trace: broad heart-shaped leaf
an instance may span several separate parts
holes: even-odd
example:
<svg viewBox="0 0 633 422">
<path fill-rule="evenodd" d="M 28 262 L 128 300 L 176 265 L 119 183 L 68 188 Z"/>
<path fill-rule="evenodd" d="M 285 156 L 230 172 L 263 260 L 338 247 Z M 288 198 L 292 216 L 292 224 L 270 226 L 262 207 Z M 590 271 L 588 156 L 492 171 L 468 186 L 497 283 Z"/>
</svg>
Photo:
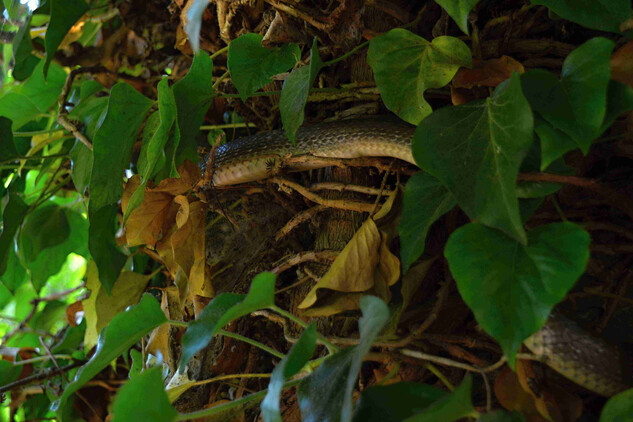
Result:
<svg viewBox="0 0 633 422">
<path fill-rule="evenodd" d="M 469 34 L 467 22 L 469 13 L 480 0 L 435 0 L 453 19 L 464 33 Z"/>
<path fill-rule="evenodd" d="M 230 322 L 255 311 L 274 305 L 274 298 L 275 276 L 271 273 L 266 272 L 256 275 L 247 296 L 230 293 L 225 293 L 215 297 L 203 310 L 195 321 L 191 322 L 182 339 L 182 353 L 180 365 L 180 371 L 182 372 L 193 355 L 206 346 L 218 330 Z"/>
<path fill-rule="evenodd" d="M 565 59 L 560 80 L 552 73 L 539 69 L 530 70 L 521 76 L 523 91 L 532 108 L 555 128 L 568 134 L 586 154 L 593 140 L 599 135 L 607 111 L 607 91 L 609 86 L 610 72 L 609 62 L 614 43 L 607 39 L 598 37 L 589 40 L 577 48 Z"/>
<path fill-rule="evenodd" d="M 265 422 L 282 422 L 280 410 L 280 404 L 281 394 L 284 382 L 299 372 L 310 359 L 313 355 L 316 347 L 316 327 L 313 322 L 306 329 L 287 355 L 279 362 L 273 371 L 268 387 L 268 392 L 261 404 L 262 417 Z"/>
<path fill-rule="evenodd" d="M 187 12 L 187 23 L 185 27 L 186 32 L 194 52 L 197 53 L 200 47 L 200 39 L 199 41 L 201 26 L 201 22 L 203 13 L 209 3 L 210 0 L 193 0 L 192 3 Z"/>
<path fill-rule="evenodd" d="M 13 294 L 14 294 L 19 287 L 27 281 L 27 273 L 15 251 L 14 248 L 9 248 L 8 253 L 6 271 L 0 277 L 0 283 Z M 0 306 L 4 306 L 4 305 L 0 300 Z"/>
<path fill-rule="evenodd" d="M 13 139 L 12 124 L 11 120 L 5 117 L 0 117 L 0 139 L 2 139 L 2 142 L 0 142 L 0 161 L 9 162 L 13 159 L 18 157 L 19 155 Z"/>
<path fill-rule="evenodd" d="M 532 4 L 547 6 L 558 15 L 565 19 L 579 24 L 588 28 L 612 32 L 620 32 L 619 28 L 621 23 L 632 17 L 631 1 L 627 0 L 531 0 Z"/>
<path fill-rule="evenodd" d="M 501 230 L 525 244 L 526 237 L 519 213 L 515 184 L 519 168 L 533 141 L 533 120 L 529 105 L 522 93 L 519 78 L 516 72 L 510 79 L 497 87 L 492 97 L 484 101 L 446 108 L 437 111 L 423 121 L 416 130 L 412 143 L 413 155 L 420 167 L 441 181 L 453 195 L 459 205 L 471 219 Z"/>
<path fill-rule="evenodd" d="M 36 67 L 32 74 L 22 86 L 16 91 L 28 97 L 38 108 L 41 112 L 45 112 L 56 103 L 66 79 L 67 74 L 60 65 L 53 63 L 50 67 L 46 79 L 43 74 L 44 60 L 41 60 Z"/>
<path fill-rule="evenodd" d="M 37 117 L 41 113 L 35 104 L 25 95 L 15 92 L 8 92 L 8 93 L 0 97 L 0 116 L 3 116 L 11 120 L 13 124 L 11 129 L 16 130 Z"/>
<path fill-rule="evenodd" d="M 633 388 L 622 392 L 610 398 L 605 405 L 600 416 L 600 422 L 622 422 L 629 421 L 631 416 L 633 413 Z"/>
<path fill-rule="evenodd" d="M 359 301 L 363 317 L 359 320 L 360 334 L 360 342 L 356 346 L 347 348 L 330 356 L 309 376 L 302 380 L 297 394 L 302 415 L 302 420 L 306 422 L 351 421 L 352 415 L 352 395 L 365 354 L 369 351 L 374 340 L 388 321 L 389 317 L 389 310 L 385 302 L 375 296 L 365 296 Z"/>
<path fill-rule="evenodd" d="M 203 121 L 206 112 L 214 97 L 212 78 L 213 62 L 207 53 L 200 51 L 195 56 L 192 64 L 186 76 L 173 85 L 173 92 L 177 107 L 178 131 L 166 150 L 167 167 L 172 162 L 174 167 L 166 177 L 175 177 L 175 169 L 187 158 L 196 163 L 199 159 L 197 152 L 197 144 L 195 138 Z"/>
<path fill-rule="evenodd" d="M 166 322 L 166 318 L 157 300 L 149 294 L 145 294 L 139 303 L 114 317 L 111 322 L 101 333 L 94 356 L 76 373 L 73 381 L 64 390 L 60 399 L 53 403 L 52 410 L 57 412 L 60 422 L 65 422 L 69 398 L 85 384 L 115 359 L 136 343 L 144 336 L 150 333 L 153 329 Z"/>
<path fill-rule="evenodd" d="M 310 89 L 323 65 L 323 63 L 319 55 L 316 37 L 311 48 L 310 64 L 293 70 L 288 76 L 284 82 L 281 93 L 279 107 L 284 131 L 287 137 L 293 142 L 295 141 L 295 136 L 298 129 L 302 124 L 304 120 L 304 110 L 309 94 Z"/>
<path fill-rule="evenodd" d="M 37 208 L 28 216 L 20 234 L 21 242 L 21 251 L 27 262 L 35 261 L 40 253 L 46 249 L 62 243 L 70 236 L 70 228 L 68 219 L 65 212 L 65 209 L 56 204 L 51 203 Z"/>
<path fill-rule="evenodd" d="M 407 183 L 404 194 L 402 216 L 398 226 L 398 232 L 400 236 L 402 267 L 403 274 L 407 272 L 411 265 L 424 251 L 426 236 L 431 225 L 456 205 L 453 195 L 443 186 L 439 180 L 427 173 L 416 173 Z"/>
<path fill-rule="evenodd" d="M 45 76 L 47 75 L 49 66 L 55 52 L 69 30 L 79 19 L 82 15 L 88 11 L 89 6 L 82 0 L 51 0 L 51 16 L 45 36 L 45 41 L 46 55 L 43 70 Z"/>
<path fill-rule="evenodd" d="M 105 117 L 93 139 L 93 151 L 94 159 L 90 183 L 89 218 L 90 222 L 89 243 L 90 251 L 99 269 L 99 279 L 109 293 L 127 258 L 119 249 L 115 241 L 115 222 L 118 208 L 117 204 L 123 191 L 122 180 L 124 171 L 129 165 L 132 146 L 137 136 L 138 131 L 152 102 L 126 83 L 117 83 L 111 90 Z"/>
<path fill-rule="evenodd" d="M 432 112 L 431 106 L 425 101 L 423 94 L 426 89 L 442 87 L 449 83 L 459 68 L 472 66 L 471 52 L 465 43 L 455 37 L 443 36 L 437 37 L 430 42 L 405 29 L 397 28 L 371 39 L 367 58 L 368 64 L 372 67 L 376 83 L 386 107 L 407 122 L 417 125 Z"/>
<path fill-rule="evenodd" d="M 21 225 L 24 218 L 29 207 L 26 204 L 16 192 L 9 191 L 8 198 L 9 196 L 8 202 L 5 207 L 2 216 L 2 231 L 0 235 L 0 275 L 3 275 L 7 269 L 10 249 L 11 251 L 14 246 L 14 238 L 16 233 Z"/>
<path fill-rule="evenodd" d="M 164 422 L 171 422 L 176 420 L 178 413 L 169 402 L 163 384 L 161 369 L 160 367 L 154 367 L 147 370 L 126 383 L 121 387 L 116 396 L 113 407 L 113 422 L 139 422 L 143 421 Z"/>
<path fill-rule="evenodd" d="M 58 273 L 66 261 L 70 253 L 74 253 L 86 257 L 88 256 L 88 222 L 81 214 L 69 208 L 64 208 L 64 213 L 70 228 L 70 233 L 65 241 L 49 248 L 45 249 L 35 260 L 28 263 L 28 268 L 31 278 L 31 282 L 35 290 L 39 292 L 49 278 Z M 25 236 L 23 234 L 19 237 L 23 245 Z"/>
<path fill-rule="evenodd" d="M 285 44 L 280 47 L 266 48 L 262 46 L 263 36 L 255 33 L 247 33 L 231 41 L 229 45 L 227 63 L 231 78 L 243 101 L 244 101 L 260 88 L 272 81 L 271 76 L 284 72 L 292 68 L 300 58 L 300 48 L 294 43 Z"/>
<path fill-rule="evenodd" d="M 484 330 L 498 341 L 508 359 L 509 365 L 514 366 L 517 349 L 523 340 L 540 329 L 544 325 L 551 310 L 565 295 L 584 271 L 589 257 L 589 234 L 575 224 L 566 222 L 540 226 L 528 232 L 528 243 L 524 246 L 500 232 L 478 223 L 472 223 L 460 228 L 450 236 L 445 249 L 445 254 L 461 295 Z"/>
</svg>

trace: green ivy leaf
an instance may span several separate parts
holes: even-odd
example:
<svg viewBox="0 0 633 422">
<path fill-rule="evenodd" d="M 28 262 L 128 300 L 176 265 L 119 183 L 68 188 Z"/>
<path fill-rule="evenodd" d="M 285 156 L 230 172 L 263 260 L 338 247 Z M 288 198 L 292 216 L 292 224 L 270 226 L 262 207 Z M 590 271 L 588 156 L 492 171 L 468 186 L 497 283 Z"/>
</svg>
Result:
<svg viewBox="0 0 633 422">
<path fill-rule="evenodd" d="M 32 74 L 35 68 L 40 61 L 36 56 L 32 54 L 33 48 L 32 40 L 30 34 L 31 24 L 31 15 L 29 15 L 23 25 L 18 30 L 13 40 L 13 58 L 14 62 L 12 74 L 16 81 L 24 81 Z"/>
<path fill-rule="evenodd" d="M 2 359 L 0 362 L 0 386 L 6 385 L 16 380 L 19 376 L 22 370 L 23 366 L 14 366 L 12 362 Z"/>
<path fill-rule="evenodd" d="M 610 398 L 605 405 L 600 416 L 600 422 L 623 422 L 630 421 L 631 415 L 633 415 L 633 389 L 629 389 L 618 394 Z"/>
<path fill-rule="evenodd" d="M 193 1 L 187 12 L 187 22 L 185 29 L 193 50 L 197 54 L 200 47 L 200 39 L 199 41 L 202 16 L 210 0 L 193 0 Z"/>
<path fill-rule="evenodd" d="M 0 234 L 0 275 L 3 275 L 7 269 L 9 256 L 9 251 L 13 249 L 14 245 L 14 238 L 29 208 L 25 202 L 20 197 L 17 193 L 9 190 L 8 201 L 4 209 L 2 217 L 2 231 Z"/>
<path fill-rule="evenodd" d="M 633 14 L 630 0 L 531 0 L 532 4 L 547 6 L 558 15 L 565 19 L 579 24 L 588 28 L 619 33 L 620 24 L 626 20 L 631 18 Z"/>
<path fill-rule="evenodd" d="M 130 365 L 130 369 L 128 375 L 131 380 L 135 378 L 140 375 L 143 371 L 143 354 L 138 350 L 134 349 L 130 349 L 130 356 L 132 360 L 132 364 Z"/>
<path fill-rule="evenodd" d="M 402 265 L 403 273 L 406 273 L 413 263 L 424 252 L 426 236 L 431 225 L 456 205 L 453 195 L 443 186 L 439 180 L 427 173 L 416 173 L 407 183 L 404 194 L 402 216 L 398 226 L 398 232 L 400 236 Z"/>
<path fill-rule="evenodd" d="M 129 165 L 132 147 L 139 129 L 152 102 L 126 83 L 118 83 L 112 87 L 104 120 L 94 136 L 93 143 L 94 162 L 91 175 L 90 186 L 89 220 L 90 220 L 89 245 L 90 251 L 99 269 L 99 279 L 109 293 L 127 258 L 119 249 L 115 241 L 115 222 L 120 198 L 123 191 L 122 180 L 124 171 Z"/>
<path fill-rule="evenodd" d="M 0 139 L 2 139 L 2 142 L 0 142 L 0 161 L 7 162 L 21 155 L 18 152 L 14 142 L 12 128 L 12 121 L 5 117 L 0 117 Z"/>
<path fill-rule="evenodd" d="M 44 251 L 34 260 L 28 263 L 28 267 L 31 277 L 31 282 L 35 290 L 39 292 L 50 277 L 58 273 L 66 261 L 69 254 L 74 253 L 86 257 L 88 256 L 88 221 L 79 213 L 65 207 L 64 212 L 70 228 L 70 233 L 66 241 L 49 248 Z M 24 236 L 20 236 L 21 243 L 23 243 Z"/>
<path fill-rule="evenodd" d="M 516 411 L 510 413 L 505 411 L 500 410 L 495 412 L 489 413 L 481 416 L 477 421 L 480 422 L 525 422 L 525 419 L 522 414 Z"/>
<path fill-rule="evenodd" d="M 453 107 L 447 107 L 437 111 L 423 121 L 416 130 L 412 143 L 413 155 L 420 167 L 441 181 L 453 195 L 459 205 L 471 219 L 499 229 L 525 244 L 526 236 L 520 217 L 515 186 L 519 168 L 533 141 L 533 120 L 528 103 L 522 93 L 519 77 L 515 72 L 510 79 L 497 87 L 491 97 L 484 101 Z"/>
<path fill-rule="evenodd" d="M 233 40 L 229 44 L 227 65 L 231 76 L 231 80 L 240 94 L 240 98 L 244 101 L 260 88 L 272 81 L 271 76 L 284 72 L 292 68 L 300 58 L 300 48 L 294 43 L 285 44 L 280 47 L 266 48 L 262 46 L 263 36 L 255 33 L 247 33 Z"/>
<path fill-rule="evenodd" d="M 610 80 L 607 95 L 607 108 L 604 120 L 602 126 L 599 131 L 599 135 L 607 130 L 613 123 L 617 117 L 618 117 L 624 112 L 633 110 L 633 89 L 630 85 L 623 84 L 613 80 Z"/>
<path fill-rule="evenodd" d="M 565 295 L 584 271 L 589 257 L 589 234 L 573 223 L 556 223 L 538 227 L 528 232 L 528 242 L 525 246 L 497 231 L 478 223 L 472 223 L 458 229 L 450 236 L 445 249 L 445 254 L 461 295 L 474 314 L 481 327 L 499 342 L 512 367 L 515 363 L 516 352 L 522 341 L 537 331 L 544 325 L 551 310 Z"/>
<path fill-rule="evenodd" d="M 306 329 L 287 355 L 278 364 L 273 371 L 268 387 L 268 392 L 265 398 L 261 404 L 262 417 L 265 422 L 282 422 L 280 410 L 280 400 L 284 382 L 299 372 L 310 359 L 313 355 L 316 347 L 316 327 L 313 322 Z"/>
<path fill-rule="evenodd" d="M 310 90 L 319 72 L 323 66 L 323 62 L 319 55 L 316 37 L 311 48 L 310 64 L 293 70 L 288 76 L 284 82 L 281 93 L 279 106 L 280 110 L 281 118 L 285 134 L 294 143 L 298 128 L 304 123 L 304 111 L 308 98 Z"/>
<path fill-rule="evenodd" d="M 46 55 L 43 70 L 44 76 L 47 76 L 49 66 L 52 60 L 54 54 L 65 36 L 70 29 L 79 19 L 82 15 L 88 11 L 89 7 L 83 0 L 51 0 L 51 16 L 45 36 L 45 41 Z"/>
<path fill-rule="evenodd" d="M 448 394 L 447 392 L 440 390 L 429 385 L 411 382 L 401 382 L 384 386 L 372 386 L 363 391 L 356 407 L 354 417 L 354 422 L 397 422 L 402 421 L 420 412 Z"/>
<path fill-rule="evenodd" d="M 63 68 L 56 63 L 52 63 L 45 80 L 43 72 L 44 60 L 41 60 L 37 65 L 28 80 L 15 91 L 28 97 L 31 101 L 42 113 L 46 112 L 49 108 L 56 104 L 66 79 L 67 75 Z"/>
<path fill-rule="evenodd" d="M 171 89 L 168 84 L 168 78 L 164 77 L 158 84 L 158 94 L 159 110 L 150 115 L 145 124 L 141 151 L 138 162 L 139 175 L 141 176 L 141 183 L 133 193 L 130 199 L 123 218 L 123 224 L 124 226 L 129 216 L 143 201 L 146 186 L 148 182 L 166 163 L 166 158 L 164 148 L 172 134 L 177 130 L 176 115 L 176 104 L 174 96 Z M 169 163 L 169 173 L 174 171 L 173 160 Z"/>
<path fill-rule="evenodd" d="M 230 322 L 236 319 L 261 309 L 267 308 L 274 305 L 275 276 L 271 273 L 264 272 L 257 275 L 253 280 L 247 296 L 229 293 L 225 293 L 216 297 L 205 307 L 196 320 L 191 322 L 182 339 L 182 353 L 180 367 L 181 373 L 193 355 L 206 346 L 218 330 Z"/>
<path fill-rule="evenodd" d="M 309 376 L 302 380 L 297 395 L 304 422 L 350 421 L 352 417 L 352 395 L 362 363 L 362 359 L 370 349 L 373 342 L 389 319 L 389 310 L 386 304 L 379 298 L 372 296 L 365 296 L 361 298 L 360 305 L 363 317 L 359 320 L 360 340 L 357 346 L 347 348 L 330 356 Z"/>
<path fill-rule="evenodd" d="M 535 122 L 534 129 L 540 141 L 541 153 L 541 171 L 543 171 L 553 162 L 561 157 L 567 152 L 577 148 L 576 142 L 568 135 L 566 133 L 555 128 L 549 123 L 543 119 L 535 115 Z"/>
<path fill-rule="evenodd" d="M 57 412 L 60 422 L 65 422 L 67 413 L 68 399 L 86 383 L 119 356 L 140 340 L 144 336 L 150 333 L 153 329 L 166 322 L 166 318 L 157 300 L 149 294 L 145 294 L 139 303 L 114 317 L 112 321 L 101 333 L 95 354 L 76 374 L 73 381 L 65 388 L 61 397 L 53 403 L 52 410 Z"/>
<path fill-rule="evenodd" d="M 200 51 L 195 55 L 193 63 L 186 76 L 173 85 L 173 92 L 177 108 L 178 128 L 180 132 L 175 132 L 172 141 L 168 142 L 167 155 L 168 168 L 170 167 L 169 163 L 173 163 L 170 175 L 165 177 L 177 177 L 176 167 L 187 158 L 196 163 L 199 159 L 197 148 L 196 136 L 203 121 L 206 112 L 213 100 L 214 94 L 212 79 L 213 62 L 207 53 Z"/>
<path fill-rule="evenodd" d="M 469 34 L 467 22 L 468 16 L 470 12 L 479 1 L 480 0 L 435 0 L 437 4 L 439 4 L 457 24 L 464 33 Z"/>
<path fill-rule="evenodd" d="M 46 249 L 63 243 L 70 236 L 70 225 L 66 216 L 65 209 L 56 204 L 50 204 L 41 206 L 36 209 L 28 216 L 20 234 L 20 249 L 27 262 L 35 261 L 40 253 Z"/>
<path fill-rule="evenodd" d="M 84 133 L 89 139 L 93 139 L 98 128 L 104 119 L 108 104 L 109 96 L 99 97 L 92 95 L 103 88 L 100 84 L 94 85 L 84 83 L 81 88 L 80 101 L 78 105 L 73 108 L 69 115 L 70 118 L 82 122 L 84 127 Z M 81 141 L 76 140 L 74 147 L 70 150 L 70 156 L 72 164 L 71 173 L 72 179 L 77 191 L 83 194 L 90 182 L 94 159 L 93 152 L 86 147 Z"/>
<path fill-rule="evenodd" d="M 398 28 L 371 39 L 367 60 L 373 70 L 376 83 L 386 107 L 407 122 L 417 125 L 432 112 L 431 106 L 424 100 L 424 90 L 442 87 L 449 83 L 459 68 L 472 66 L 471 52 L 465 43 L 456 38 L 447 36 L 437 37 L 430 42 L 404 29 Z"/>
<path fill-rule="evenodd" d="M 26 270 L 22 265 L 14 249 L 9 247 L 8 253 L 6 270 L 3 275 L 0 276 L 0 281 L 13 295 L 19 287 L 27 281 L 27 275 Z"/>
<path fill-rule="evenodd" d="M 138 162 L 138 169 L 144 183 L 152 178 L 166 164 L 167 160 L 165 155 L 164 148 L 168 141 L 171 132 L 175 129 L 177 118 L 177 108 L 175 96 L 170 87 L 167 76 L 163 78 L 158 84 L 158 106 L 159 126 L 150 139 L 145 140 L 144 138 Z M 173 165 L 172 161 L 169 165 Z"/>
<path fill-rule="evenodd" d="M 587 153 L 592 141 L 599 135 L 607 111 L 607 91 L 609 86 L 610 72 L 609 62 L 614 43 L 607 39 L 598 37 L 590 40 L 578 47 L 565 59 L 560 80 L 553 74 L 545 70 L 535 69 L 524 73 L 521 77 L 524 93 L 532 108 L 555 128 L 568 134 L 583 152 Z"/>
<path fill-rule="evenodd" d="M 27 96 L 16 92 L 9 92 L 1 97 L 0 98 L 0 115 L 10 119 L 13 123 L 12 129 L 16 130 L 37 117 L 41 114 L 40 110 L 37 107 Z"/>
<path fill-rule="evenodd" d="M 166 422 L 175 421 L 178 415 L 178 413 L 169 402 L 167 395 L 163 386 L 163 381 L 160 367 L 155 367 L 147 370 L 126 383 L 121 388 L 117 394 L 113 406 L 113 422 L 136 422 L 143 421 Z"/>
</svg>

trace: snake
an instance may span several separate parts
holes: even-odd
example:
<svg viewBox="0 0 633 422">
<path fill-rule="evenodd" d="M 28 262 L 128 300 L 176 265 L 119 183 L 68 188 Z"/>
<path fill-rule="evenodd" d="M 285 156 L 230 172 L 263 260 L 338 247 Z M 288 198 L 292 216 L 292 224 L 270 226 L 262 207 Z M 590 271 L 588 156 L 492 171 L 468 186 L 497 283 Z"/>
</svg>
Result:
<svg viewBox="0 0 633 422">
<path fill-rule="evenodd" d="M 285 159 L 300 157 L 304 159 L 283 170 L 298 171 L 320 168 L 330 165 L 326 159 L 344 159 L 366 157 L 391 157 L 416 165 L 412 152 L 411 145 L 415 127 L 395 118 L 380 116 L 325 122 L 299 127 L 295 142 L 291 142 L 282 130 L 274 130 L 236 139 L 217 148 L 213 157 L 206 161 L 213 164 L 204 171 L 213 173 L 209 179 L 215 187 L 223 187 L 263 180 L 271 176 L 273 168 Z M 611 396 L 633 386 L 632 360 L 621 348 L 581 328 L 555 310 L 541 329 L 523 342 L 528 349 L 554 370 L 579 385 L 602 396 Z"/>
</svg>

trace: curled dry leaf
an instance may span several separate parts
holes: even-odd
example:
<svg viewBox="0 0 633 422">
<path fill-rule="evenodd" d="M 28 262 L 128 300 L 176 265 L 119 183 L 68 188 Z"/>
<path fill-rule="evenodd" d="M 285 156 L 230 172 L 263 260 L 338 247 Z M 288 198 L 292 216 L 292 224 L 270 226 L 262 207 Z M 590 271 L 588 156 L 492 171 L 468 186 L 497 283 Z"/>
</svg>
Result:
<svg viewBox="0 0 633 422">
<path fill-rule="evenodd" d="M 67 306 L 66 311 L 66 319 L 69 325 L 74 327 L 78 326 L 77 319 L 77 313 L 82 312 L 83 310 L 82 302 L 79 300 Z"/>
<path fill-rule="evenodd" d="M 143 201 L 140 206 L 130 213 L 126 226 L 126 237 L 128 246 L 145 245 L 154 247 L 158 241 L 176 222 L 176 216 L 183 206 L 183 199 L 185 194 L 192 190 L 201 177 L 200 169 L 194 164 L 187 160 L 178 169 L 181 178 L 170 178 L 162 180 L 156 187 L 147 187 Z M 124 214 L 132 195 L 141 183 L 140 177 L 136 175 L 128 180 L 122 198 L 122 207 Z M 186 216 L 179 219 L 186 220 Z M 175 197 L 180 198 L 175 201 Z"/>
<path fill-rule="evenodd" d="M 361 297 L 368 292 L 382 297 L 386 300 L 390 300 L 389 286 L 393 285 L 400 277 L 400 262 L 389 250 L 385 242 L 385 238 L 379 231 L 373 219 L 367 219 L 336 259 L 328 271 L 307 295 L 298 308 L 303 309 L 312 308 L 305 314 L 311 316 L 325 316 L 351 309 L 357 309 Z M 322 289 L 345 293 L 345 295 L 331 295 L 323 300 L 319 300 L 319 292 Z"/>
<path fill-rule="evenodd" d="M 162 324 L 153 330 L 150 336 L 147 347 L 148 352 L 156 356 L 160 356 L 167 365 L 171 368 L 176 367 L 177 363 L 173 360 L 176 358 L 169 353 L 169 334 L 172 327 L 170 324 Z M 182 321 L 183 315 L 181 304 L 179 297 L 178 290 L 175 286 L 170 286 L 162 291 L 161 308 L 168 319 Z"/>
<path fill-rule="evenodd" d="M 452 86 L 455 88 L 465 88 L 470 89 L 474 87 L 495 87 L 510 77 L 513 72 L 524 73 L 524 68 L 522 64 L 509 56 L 501 56 L 503 57 L 483 61 L 477 59 L 473 60 L 473 69 L 461 68 L 452 80 Z"/>
</svg>

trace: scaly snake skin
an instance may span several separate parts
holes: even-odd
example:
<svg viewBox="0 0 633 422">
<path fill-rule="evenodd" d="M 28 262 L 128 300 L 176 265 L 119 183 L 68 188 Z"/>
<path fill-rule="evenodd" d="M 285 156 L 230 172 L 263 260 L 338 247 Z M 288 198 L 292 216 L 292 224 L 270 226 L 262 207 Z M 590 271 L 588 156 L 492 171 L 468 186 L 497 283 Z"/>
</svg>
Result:
<svg viewBox="0 0 633 422">
<path fill-rule="evenodd" d="M 292 144 L 281 130 L 272 131 L 238 139 L 219 147 L 213 161 L 213 186 L 226 186 L 269 178 L 274 163 L 292 156 L 340 158 L 375 157 L 393 157 L 415 164 L 411 150 L 411 141 L 415 128 L 395 119 L 379 117 L 321 123 L 300 128 L 297 134 L 296 146 Z M 627 359 L 620 349 L 584 331 L 558 314 L 553 313 L 546 325 L 523 343 L 534 353 L 542 357 L 550 367 L 581 386 L 604 396 L 611 396 L 632 386 L 631 359 Z M 325 166 L 321 161 L 308 159 L 299 167 L 291 170 L 306 170 Z"/>
</svg>

